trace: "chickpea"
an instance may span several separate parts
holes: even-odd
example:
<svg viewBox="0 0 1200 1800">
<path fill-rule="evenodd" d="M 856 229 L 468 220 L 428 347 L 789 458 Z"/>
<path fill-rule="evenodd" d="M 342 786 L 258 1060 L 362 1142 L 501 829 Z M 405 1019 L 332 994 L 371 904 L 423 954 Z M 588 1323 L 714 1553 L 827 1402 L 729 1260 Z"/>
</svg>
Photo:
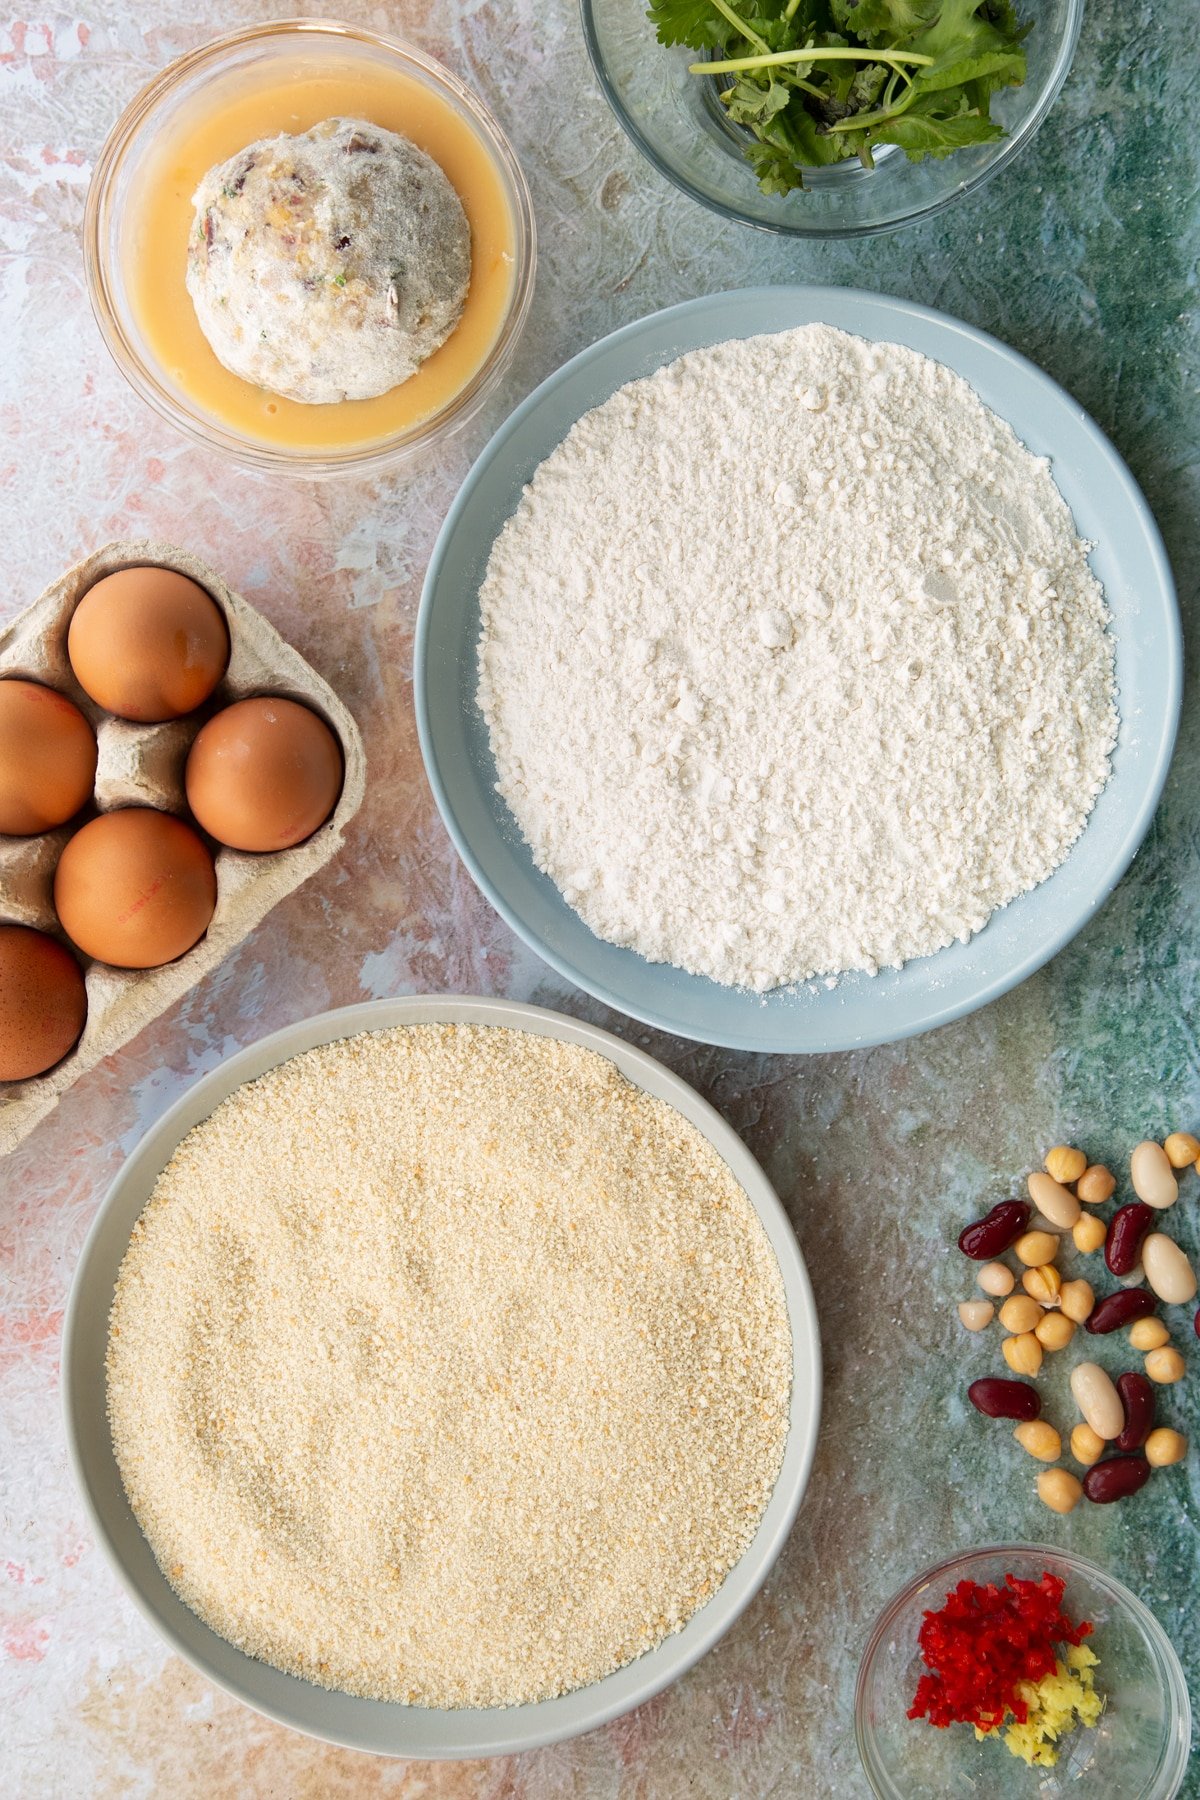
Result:
<svg viewBox="0 0 1200 1800">
<path fill-rule="evenodd" d="M 1084 1203 L 1092 1206 L 1101 1205 L 1111 1198 L 1116 1189 L 1116 1178 L 1105 1165 L 1091 1165 L 1079 1178 L 1076 1185 L 1077 1197 Z"/>
<path fill-rule="evenodd" d="M 1053 1147 L 1047 1154 L 1044 1161 L 1044 1168 L 1054 1181 L 1065 1185 L 1076 1181 L 1084 1174 L 1088 1166 L 1086 1156 L 1078 1149 L 1061 1145 Z M 1200 1156 L 1200 1148 L 1196 1153 Z"/>
<path fill-rule="evenodd" d="M 1160 1426 L 1151 1432 L 1144 1447 L 1144 1455 L 1153 1467 L 1167 1467 L 1182 1461 L 1188 1452 L 1187 1440 L 1178 1431 Z"/>
<path fill-rule="evenodd" d="M 995 1261 L 984 1264 L 979 1270 L 976 1279 L 979 1286 L 985 1293 L 997 1298 L 1003 1298 L 1011 1293 L 1015 1285 L 1015 1277 L 1011 1269 L 1002 1262 Z"/>
<path fill-rule="evenodd" d="M 1043 1315 L 1041 1307 L 1028 1295 L 1014 1294 L 1000 1308 L 1000 1322 L 1005 1330 L 1016 1335 L 1033 1332 Z"/>
<path fill-rule="evenodd" d="M 1072 1229 L 1073 1240 L 1077 1250 L 1084 1254 L 1090 1254 L 1101 1248 L 1105 1243 L 1107 1232 L 1104 1221 L 1096 1215 L 1082 1215 Z"/>
<path fill-rule="evenodd" d="M 1129 1342 L 1132 1348 L 1142 1352 L 1152 1351 L 1169 1343 L 1169 1332 L 1164 1322 L 1156 1317 L 1147 1317 L 1134 1322 L 1129 1331 Z"/>
<path fill-rule="evenodd" d="M 1082 1484 L 1076 1476 L 1060 1466 L 1040 1472 L 1036 1484 L 1038 1496 L 1049 1509 L 1060 1514 L 1071 1513 L 1082 1496 Z"/>
<path fill-rule="evenodd" d="M 1085 1322 L 1094 1308 L 1095 1302 L 1094 1292 L 1090 1284 L 1084 1279 L 1077 1279 L 1063 1283 L 1060 1294 L 1060 1303 L 1063 1314 L 1077 1324 Z"/>
<path fill-rule="evenodd" d="M 1055 1234 L 1038 1230 L 1034 1230 L 1025 1233 L 1017 1239 L 1012 1247 L 1019 1260 L 1028 1267 L 1037 1267 L 1053 1262 L 1059 1250 L 1060 1238 Z"/>
<path fill-rule="evenodd" d="M 1036 1375 L 1040 1369 L 1043 1359 L 1043 1347 L 1031 1330 L 1007 1338 L 1003 1341 L 1002 1351 L 1009 1368 L 1017 1375 Z"/>
<path fill-rule="evenodd" d="M 1027 1294 L 1044 1307 L 1056 1306 L 1059 1302 L 1062 1285 L 1061 1278 L 1057 1269 L 1053 1264 L 1047 1264 L 1034 1268 L 1027 1269 L 1022 1278 L 1022 1286 Z"/>
<path fill-rule="evenodd" d="M 1150 1351 L 1144 1359 L 1145 1372 L 1150 1379 L 1158 1384 L 1169 1385 L 1182 1379 L 1186 1371 L 1184 1360 L 1180 1352 L 1173 1347 L 1163 1346 Z"/>
<path fill-rule="evenodd" d="M 991 1322 L 995 1314 L 995 1305 L 990 1301 L 979 1300 L 959 1303 L 957 1310 L 960 1321 L 968 1331 L 977 1332 L 985 1329 Z"/>
<path fill-rule="evenodd" d="M 1091 1466 L 1100 1460 L 1106 1449 L 1106 1442 L 1085 1422 L 1081 1422 L 1072 1429 L 1070 1442 L 1073 1457 L 1084 1466 Z"/>
<path fill-rule="evenodd" d="M 1037 1460 L 1048 1463 L 1055 1462 L 1061 1453 L 1061 1440 L 1058 1431 L 1046 1421 L 1039 1419 L 1018 1424 L 1014 1429 L 1013 1435 L 1018 1444 Z"/>
<path fill-rule="evenodd" d="M 1046 1313 L 1035 1329 L 1035 1335 L 1044 1350 L 1052 1353 L 1060 1351 L 1068 1345 L 1073 1337 L 1076 1329 L 1075 1323 L 1060 1311 Z"/>
<path fill-rule="evenodd" d="M 1173 1132 L 1165 1139 L 1163 1147 L 1173 1168 L 1181 1169 L 1200 1160 L 1200 1142 L 1195 1135 L 1185 1132 Z"/>
</svg>

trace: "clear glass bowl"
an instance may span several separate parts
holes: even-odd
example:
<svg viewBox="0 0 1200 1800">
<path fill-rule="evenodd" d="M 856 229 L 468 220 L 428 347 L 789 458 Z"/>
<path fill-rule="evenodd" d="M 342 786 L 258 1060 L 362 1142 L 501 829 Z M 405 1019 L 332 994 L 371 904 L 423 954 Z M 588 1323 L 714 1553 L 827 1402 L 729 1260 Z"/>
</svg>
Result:
<svg viewBox="0 0 1200 1800">
<path fill-rule="evenodd" d="M 1091 1562 L 1050 1546 L 1016 1544 L 982 1548 L 929 1569 L 907 1584 L 884 1609 L 873 1630 L 860 1666 L 855 1701 L 856 1738 L 864 1770 L 877 1800 L 943 1800 L 950 1794 L 978 1794 L 990 1800 L 1047 1799 L 1085 1792 L 1125 1800 L 1172 1800 L 1181 1786 L 1190 1751 L 1191 1709 L 1183 1672 L 1173 1648 L 1153 1615 L 1130 1591 Z M 923 1668 L 916 1639 L 925 1609 L 936 1610 L 959 1580 L 1001 1584 L 1006 1573 L 1037 1581 L 1045 1570 L 1065 1580 L 1064 1608 L 1073 1618 L 1089 1618 L 1096 1630 L 1089 1642 L 1099 1658 L 1095 1685 L 1106 1697 L 1106 1709 L 1095 1728 L 1081 1728 L 1062 1742 L 1060 1760 L 1054 1768 L 1029 1768 L 999 1743 L 977 1740 L 968 1726 L 938 1729 L 905 1716 Z"/>
<path fill-rule="evenodd" d="M 476 413 L 509 364 L 530 307 L 536 259 L 535 229 L 528 186 L 511 148 L 486 106 L 449 71 L 410 46 L 349 25 L 317 19 L 278 21 L 244 29 L 211 42 L 171 63 L 132 100 L 105 141 L 89 188 L 84 227 L 85 269 L 92 306 L 103 336 L 119 367 L 142 398 L 195 441 L 260 469 L 321 477 L 342 472 L 369 472 L 407 460 L 460 427 Z M 249 80 L 318 79 L 331 73 L 369 75 L 381 71 L 398 73 L 431 91 L 458 115 L 489 155 L 512 217 L 514 270 L 511 294 L 491 350 L 462 387 L 434 412 L 401 430 L 336 446 L 294 446 L 255 437 L 209 411 L 168 374 L 148 343 L 132 304 L 126 265 L 131 241 L 130 194 L 175 125 Z M 180 273 L 181 303 L 190 306 Z"/>
<path fill-rule="evenodd" d="M 718 100 L 715 82 L 688 73 L 696 51 L 659 45 L 644 0 L 581 0 L 583 25 L 592 62 L 603 91 L 627 134 L 655 167 L 690 196 L 725 217 L 766 230 L 798 236 L 847 237 L 888 230 L 935 213 L 1007 165 L 1032 138 L 1059 93 L 1072 63 L 1085 0 L 1030 0 L 1020 9 L 1035 21 L 1026 41 L 1028 68 L 1026 83 L 993 96 L 992 113 L 1009 135 L 993 143 L 960 149 L 945 158 L 913 163 L 897 148 L 877 154 L 875 170 L 867 171 L 855 160 L 812 172 L 810 188 L 784 196 L 763 194 L 743 153 L 744 135 L 729 122 Z"/>
</svg>

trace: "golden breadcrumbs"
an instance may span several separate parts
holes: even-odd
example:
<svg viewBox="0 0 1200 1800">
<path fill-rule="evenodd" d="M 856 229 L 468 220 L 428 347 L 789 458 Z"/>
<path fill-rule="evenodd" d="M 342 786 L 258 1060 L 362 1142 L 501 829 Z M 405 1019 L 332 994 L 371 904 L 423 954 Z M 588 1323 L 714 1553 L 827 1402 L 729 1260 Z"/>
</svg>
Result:
<svg viewBox="0 0 1200 1800">
<path fill-rule="evenodd" d="M 671 1107 L 640 1092 L 600 1055 L 544 1037 L 494 1027 L 416 1026 L 357 1036 L 308 1051 L 238 1090 L 185 1138 L 158 1181 L 122 1264 L 110 1322 L 107 1392 L 115 1451 L 131 1505 L 167 1578 L 183 1600 L 224 1638 L 275 1667 L 357 1695 L 440 1707 L 508 1705 L 557 1695 L 598 1679 L 677 1631 L 718 1586 L 754 1536 L 779 1470 L 787 1428 L 791 1344 L 779 1266 L 747 1197 L 704 1137 Z"/>
</svg>

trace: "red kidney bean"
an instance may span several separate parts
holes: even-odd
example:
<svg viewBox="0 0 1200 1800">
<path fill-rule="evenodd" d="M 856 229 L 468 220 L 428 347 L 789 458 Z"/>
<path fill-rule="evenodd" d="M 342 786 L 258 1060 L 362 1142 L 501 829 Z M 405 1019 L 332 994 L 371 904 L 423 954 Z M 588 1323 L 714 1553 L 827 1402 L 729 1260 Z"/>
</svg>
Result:
<svg viewBox="0 0 1200 1800">
<path fill-rule="evenodd" d="M 1028 1382 L 999 1378 L 979 1378 L 968 1387 L 968 1398 L 977 1409 L 986 1416 L 994 1418 L 1008 1418 L 1024 1421 L 1036 1420 L 1041 1410 L 1041 1399 L 1036 1389 Z"/>
<path fill-rule="evenodd" d="M 1152 1469 L 1143 1455 L 1120 1455 L 1105 1459 L 1093 1465 L 1083 1477 L 1083 1491 L 1088 1500 L 1101 1504 L 1113 1503 L 1139 1491 L 1149 1478 Z"/>
<path fill-rule="evenodd" d="M 998 1204 L 983 1218 L 965 1228 L 958 1239 L 959 1250 L 974 1260 L 987 1261 L 997 1256 L 1011 1245 L 1025 1230 L 1032 1213 L 1030 1204 L 1015 1199 Z"/>
<path fill-rule="evenodd" d="M 1114 1441 L 1116 1450 L 1126 1452 L 1140 1450 L 1147 1440 L 1154 1423 L 1155 1403 L 1154 1390 L 1149 1380 L 1142 1373 L 1124 1373 L 1117 1379 L 1116 1386 L 1124 1408 L 1125 1427 Z"/>
<path fill-rule="evenodd" d="M 1129 1274 L 1137 1264 L 1143 1239 L 1155 1217 L 1154 1209 L 1139 1202 L 1125 1205 L 1118 1209 L 1110 1222 L 1105 1245 L 1105 1261 L 1111 1272 L 1118 1276 Z"/>
<path fill-rule="evenodd" d="M 1157 1311 L 1157 1297 L 1145 1289 L 1133 1287 L 1109 1295 L 1099 1301 L 1085 1323 L 1085 1329 L 1091 1334 L 1107 1334 L 1141 1318 L 1148 1317 Z"/>
</svg>

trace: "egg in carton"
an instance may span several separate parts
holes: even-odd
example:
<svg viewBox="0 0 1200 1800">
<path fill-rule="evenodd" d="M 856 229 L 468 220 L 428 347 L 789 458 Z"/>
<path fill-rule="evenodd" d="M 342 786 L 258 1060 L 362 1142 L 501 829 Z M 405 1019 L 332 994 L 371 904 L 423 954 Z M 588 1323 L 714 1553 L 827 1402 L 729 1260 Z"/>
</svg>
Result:
<svg viewBox="0 0 1200 1800">
<path fill-rule="evenodd" d="M 365 761 L 360 734 L 352 716 L 329 686 L 267 620 L 197 556 L 169 544 L 140 540 L 111 542 L 73 567 L 0 631 L 0 679 L 21 677 L 62 692 L 83 711 L 98 738 L 93 807 L 65 826 L 25 839 L 0 836 L 0 923 L 31 926 L 66 942 L 53 905 L 54 872 L 65 843 L 88 817 L 130 806 L 147 806 L 188 818 L 183 771 L 192 741 L 207 718 L 236 700 L 262 695 L 293 699 L 320 716 L 341 744 L 344 771 L 341 792 L 332 813 L 311 836 L 293 848 L 249 854 L 212 843 L 217 879 L 217 904 L 205 935 L 172 963 L 144 970 L 116 968 L 78 956 L 84 967 L 88 1012 L 82 1035 L 69 1054 L 43 1074 L 23 1081 L 0 1082 L 0 1154 L 6 1153 L 47 1113 L 78 1076 L 121 1047 L 214 967 L 255 928 L 269 910 L 334 856 L 364 795 Z M 175 570 L 205 589 L 224 614 L 230 641 L 229 665 L 213 695 L 195 714 L 158 724 L 141 724 L 113 717 L 95 704 L 76 681 L 67 653 L 69 620 L 83 595 L 104 577 L 126 568 L 147 565 Z"/>
</svg>

